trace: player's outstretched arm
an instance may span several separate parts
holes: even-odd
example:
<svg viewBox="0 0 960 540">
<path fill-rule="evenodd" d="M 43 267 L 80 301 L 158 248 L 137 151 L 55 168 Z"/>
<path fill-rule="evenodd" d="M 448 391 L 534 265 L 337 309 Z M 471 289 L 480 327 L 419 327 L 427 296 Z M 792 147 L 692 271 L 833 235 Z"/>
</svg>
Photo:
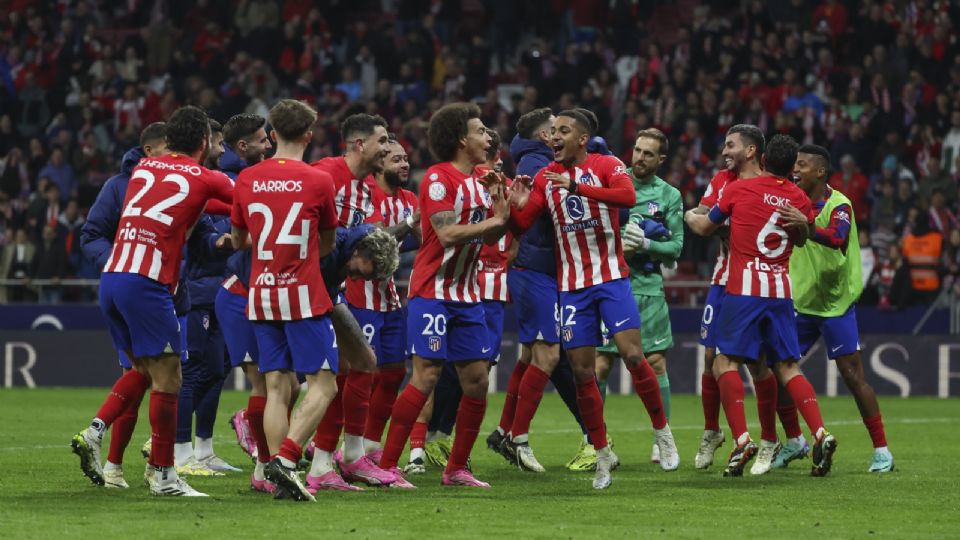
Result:
<svg viewBox="0 0 960 540">
<path fill-rule="evenodd" d="M 708 236 L 714 233 L 720 226 L 719 224 L 711 220 L 710 214 L 702 214 L 696 213 L 696 209 L 693 209 L 686 212 L 683 219 L 693 232 L 701 236 Z"/>
<path fill-rule="evenodd" d="M 437 237 L 443 247 L 451 247 L 479 239 L 485 239 L 490 235 L 496 234 L 498 238 L 506 232 L 506 219 L 496 215 L 476 224 L 458 224 L 459 219 L 456 212 L 449 211 L 441 211 L 431 215 L 429 219 Z"/>
<path fill-rule="evenodd" d="M 247 229 L 238 227 L 233 224 L 231 231 L 231 237 L 233 246 L 238 250 L 245 250 L 251 248 L 251 243 L 249 233 Z"/>
</svg>

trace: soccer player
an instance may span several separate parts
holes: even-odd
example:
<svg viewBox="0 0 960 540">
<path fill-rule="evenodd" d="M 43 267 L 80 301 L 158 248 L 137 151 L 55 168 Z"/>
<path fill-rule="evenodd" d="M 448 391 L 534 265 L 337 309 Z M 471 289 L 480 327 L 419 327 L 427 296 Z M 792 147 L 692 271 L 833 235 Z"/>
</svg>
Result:
<svg viewBox="0 0 960 540">
<path fill-rule="evenodd" d="M 518 233 L 529 227 L 544 211 L 549 211 L 554 224 L 559 265 L 558 284 L 560 291 L 559 326 L 577 383 L 578 406 L 597 452 L 596 472 L 593 482 L 594 489 L 606 489 L 611 483 L 610 471 L 619 463 L 607 442 L 602 400 L 595 380 L 595 347 L 602 343 L 600 321 L 608 326 L 631 373 L 634 385 L 651 418 L 663 459 L 669 462 L 676 452 L 672 434 L 667 423 L 656 377 L 643 355 L 640 330 L 640 315 L 631 293 L 621 244 L 618 208 L 632 208 L 637 200 L 632 182 L 620 160 L 612 156 L 587 153 L 586 146 L 591 134 L 589 119 L 580 112 L 568 110 L 559 113 L 553 126 L 551 143 L 555 154 L 554 162 L 537 174 L 532 189 L 524 182 L 515 180 L 510 201 L 520 210 L 510 220 L 512 229 Z M 546 364 L 535 355 L 522 383 L 512 433 L 520 441 L 508 439 L 506 443 L 513 452 L 523 451 L 520 442 L 526 440 L 529 423 L 541 398 L 548 378 L 556 363 Z"/>
<path fill-rule="evenodd" d="M 102 270 L 109 258 L 118 226 L 128 183 L 133 170 L 143 157 L 158 157 L 167 153 L 165 137 L 165 122 L 156 122 L 147 126 L 141 134 L 139 146 L 131 149 L 124 154 L 119 174 L 110 178 L 104 184 L 89 212 L 81 231 L 80 241 L 83 254 Z M 109 453 L 103 468 L 104 486 L 112 488 L 129 488 L 123 476 L 122 463 L 124 452 L 129 443 L 136 425 L 141 399 L 127 402 L 123 409 L 110 412 L 103 408 L 97 415 L 108 425 L 112 424 Z M 120 350 L 118 358 L 123 375 L 134 368 L 125 353 Z M 179 316 L 185 312 L 184 302 L 176 302 L 179 294 L 174 300 Z"/>
<path fill-rule="evenodd" d="M 718 355 L 714 362 L 714 374 L 718 382 L 722 402 L 736 445 L 729 458 L 724 476 L 740 476 L 746 463 L 757 449 L 747 430 L 743 401 L 745 392 L 738 368 L 744 362 L 756 363 L 764 350 L 777 379 L 791 395 L 815 438 L 813 476 L 823 476 L 829 472 L 837 441 L 825 428 L 813 388 L 799 369 L 798 362 L 800 356 L 788 264 L 794 245 L 803 244 L 807 236 L 805 227 L 784 227 L 783 208 L 794 207 L 812 224 L 814 216 L 810 200 L 802 190 L 788 180 L 797 156 L 797 143 L 789 136 L 775 135 L 764 150 L 767 175 L 728 184 L 707 216 L 689 210 L 685 218 L 692 231 L 702 235 L 711 234 L 730 218 L 730 272 L 716 327 Z"/>
<path fill-rule="evenodd" d="M 363 434 L 364 451 L 374 463 L 379 463 L 382 452 L 381 441 L 386 424 L 390 417 L 400 387 L 406 375 L 407 344 L 405 319 L 393 274 L 383 281 L 367 281 L 351 278 L 347 279 L 346 298 L 351 310 L 377 357 L 378 364 Z M 374 202 L 385 226 L 404 241 L 401 250 L 413 249 L 419 245 L 419 219 L 417 195 L 405 188 L 409 179 L 409 165 L 407 153 L 395 137 L 390 137 L 382 170 L 375 174 L 376 185 L 372 188 Z"/>
<path fill-rule="evenodd" d="M 508 273 L 508 286 L 518 317 L 518 337 L 521 344 L 521 353 L 509 380 L 503 409 L 497 429 L 486 438 L 487 447 L 527 470 L 542 469 L 529 445 L 518 454 L 509 454 L 503 443 L 510 431 L 516 414 L 517 399 L 524 376 L 534 356 L 542 358 L 545 364 L 556 364 L 556 368 L 550 373 L 550 380 L 580 427 L 583 435 L 577 454 L 566 464 L 570 470 L 591 470 L 595 467 L 596 455 L 578 410 L 576 386 L 569 361 L 562 353 L 557 321 L 559 295 L 556 276 L 557 264 L 553 224 L 549 215 L 544 214 L 521 236 L 513 270 Z M 516 125 L 518 132 L 510 146 L 518 178 L 532 177 L 553 161 L 554 153 L 548 144 L 555 117 L 550 108 L 540 108 L 522 115 Z"/>
<path fill-rule="evenodd" d="M 443 485 L 489 488 L 489 484 L 476 479 L 467 467 L 467 462 L 485 413 L 487 401 L 489 354 L 481 352 L 491 347 L 487 339 L 485 319 L 477 275 L 477 265 L 482 243 L 495 244 L 506 231 L 509 206 L 500 183 L 492 184 L 489 193 L 475 175 L 475 167 L 485 161 L 490 140 L 475 104 L 453 103 L 440 108 L 431 118 L 428 130 L 429 147 L 439 163 L 428 168 L 420 190 L 420 209 L 425 218 L 421 223 L 423 243 L 416 257 L 411 278 L 408 308 L 408 336 L 413 362 L 413 376 L 396 401 L 380 465 L 402 478 L 397 463 L 416 419 L 436 384 L 445 362 L 455 362 L 463 393 L 456 422 L 457 430 L 451 454 L 442 476 Z M 394 485 L 410 488 L 415 486 L 404 480 Z"/>
<path fill-rule="evenodd" d="M 394 482 L 394 476 L 382 470 L 365 452 L 363 438 L 377 364 L 376 356 L 348 306 L 338 298 L 332 316 L 344 365 L 337 381 L 338 393 L 320 424 L 313 440 L 315 447 L 311 468 L 306 480 L 313 489 L 344 489 L 347 485 L 334 470 L 334 453 L 342 430 L 344 434 L 343 450 L 336 460 L 345 479 L 361 481 L 370 485 L 386 485 Z M 383 220 L 373 200 L 373 190 L 377 186 L 367 178 L 383 168 L 383 159 L 389 150 L 385 119 L 377 116 L 360 113 L 347 117 L 341 125 L 341 135 L 347 149 L 345 156 L 326 158 L 311 165 L 326 172 L 333 178 L 338 222 L 341 227 L 351 227 L 366 223 L 379 223 Z M 318 483 L 318 478 L 330 478 L 331 484 Z"/>
<path fill-rule="evenodd" d="M 227 177 L 200 166 L 210 146 L 210 128 L 205 112 L 189 106 L 177 110 L 166 124 L 166 140 L 170 154 L 141 161 L 133 171 L 125 200 L 119 229 L 101 279 L 100 303 L 117 350 L 126 351 L 135 369 L 126 373 L 115 385 L 104 407 L 114 419 L 125 403 L 140 400 L 147 388 L 151 386 L 150 417 L 153 436 L 150 462 L 155 470 L 149 481 L 151 492 L 158 495 L 204 496 L 178 477 L 173 458 L 182 346 L 180 325 L 174 312 L 173 293 L 178 281 L 184 244 L 189 229 L 194 226 L 209 198 L 225 203 L 231 201 L 232 187 Z M 72 445 L 79 457 L 85 474 L 97 483 L 103 483 L 99 459 L 99 444 L 108 422 L 98 414 L 91 426 L 74 437 Z"/>
<path fill-rule="evenodd" d="M 320 259 L 333 249 L 337 221 L 332 180 L 328 175 L 303 163 L 301 159 L 311 139 L 316 112 L 301 102 L 284 98 L 270 110 L 270 122 L 277 149 L 275 157 L 243 170 L 237 179 L 231 219 L 233 239 L 236 247 L 253 249 L 248 310 L 260 354 L 259 365 L 266 378 L 267 396 L 264 414 L 265 435 L 272 459 L 265 468 L 265 476 L 288 496 L 299 501 L 315 501 L 314 497 L 301 482 L 295 468 L 302 454 L 301 446 L 307 441 L 336 393 L 335 374 L 338 368 L 338 351 L 330 315 L 332 304 L 321 276 Z M 306 394 L 288 421 L 289 375 L 292 371 L 304 374 L 308 384 Z"/>
<path fill-rule="evenodd" d="M 625 259 L 630 267 L 630 281 L 634 299 L 640 312 L 643 350 L 657 377 L 666 417 L 670 418 L 670 385 L 666 367 L 667 351 L 673 347 L 672 331 L 660 267 L 662 263 L 674 263 L 679 256 L 683 246 L 683 207 L 680 192 L 655 174 L 666 158 L 668 150 L 667 137 L 658 129 L 645 129 L 638 132 L 633 152 L 633 167 L 627 170 L 636 191 L 636 204 L 630 211 L 630 216 L 622 232 Z M 597 363 L 598 380 L 605 381 L 618 352 L 613 342 L 598 348 Z M 671 470 L 675 465 L 662 463 L 659 445 L 654 443 L 650 460 Z"/>
<path fill-rule="evenodd" d="M 712 465 L 715 452 L 725 440 L 723 433 L 719 426 L 719 415 L 721 404 L 719 388 L 713 373 L 713 366 L 718 352 L 716 348 L 717 336 L 716 325 L 729 273 L 729 252 L 728 229 L 725 225 L 717 234 L 722 238 L 701 323 L 700 343 L 705 347 L 705 367 L 701 377 L 702 399 L 705 427 L 695 459 L 695 468 L 704 469 Z M 722 152 L 726 167 L 715 175 L 694 213 L 706 215 L 715 204 L 727 185 L 740 179 L 753 178 L 762 174 L 760 163 L 766 140 L 758 127 L 748 124 L 739 124 L 731 127 L 726 135 Z M 775 419 L 776 411 L 776 379 L 763 361 L 747 365 L 751 373 L 758 401 L 758 409 L 762 429 L 760 455 L 754 466 L 769 466 L 778 448 Z"/>
<path fill-rule="evenodd" d="M 870 472 L 888 472 L 894 469 L 894 458 L 887 446 L 879 405 L 873 389 L 865 380 L 860 356 L 855 304 L 862 290 L 859 239 L 851 202 L 845 195 L 828 186 L 830 156 L 825 148 L 815 145 L 804 145 L 799 148 L 792 176 L 812 200 L 816 217 L 810 243 L 794 248 L 790 261 L 790 274 L 792 282 L 800 349 L 804 355 L 822 335 L 830 357 L 835 360 L 837 368 L 854 397 L 874 446 Z M 789 399 L 789 394 L 781 393 L 780 416 L 790 439 L 777 456 L 773 466 L 784 466 L 801 455 L 806 444 L 797 422 L 796 407 Z"/>
</svg>

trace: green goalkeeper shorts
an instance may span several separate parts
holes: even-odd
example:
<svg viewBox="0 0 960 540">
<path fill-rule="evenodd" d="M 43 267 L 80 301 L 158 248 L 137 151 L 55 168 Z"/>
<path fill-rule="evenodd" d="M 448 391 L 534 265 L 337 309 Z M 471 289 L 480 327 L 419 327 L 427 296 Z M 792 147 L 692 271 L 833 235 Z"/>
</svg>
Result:
<svg viewBox="0 0 960 540">
<path fill-rule="evenodd" d="M 642 347 L 645 353 L 664 351 L 673 347 L 672 331 L 668 307 L 664 296 L 651 296 L 634 294 L 634 298 L 637 303 L 641 317 Z M 604 326 L 602 329 L 604 342 L 603 346 L 596 348 L 601 353 L 618 354 L 617 347 L 608 333 L 608 329 Z"/>
</svg>

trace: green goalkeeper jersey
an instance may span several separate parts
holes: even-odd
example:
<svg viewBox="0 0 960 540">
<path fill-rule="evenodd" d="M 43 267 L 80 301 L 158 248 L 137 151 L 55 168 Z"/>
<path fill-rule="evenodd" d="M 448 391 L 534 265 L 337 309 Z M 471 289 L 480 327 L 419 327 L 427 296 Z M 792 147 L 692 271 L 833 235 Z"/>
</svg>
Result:
<svg viewBox="0 0 960 540">
<path fill-rule="evenodd" d="M 639 250 L 634 254 L 624 257 L 631 270 L 630 280 L 634 295 L 657 296 L 664 296 L 663 281 L 659 263 L 672 263 L 679 258 L 683 245 L 684 230 L 682 198 L 679 191 L 662 179 L 656 176 L 649 182 L 645 183 L 634 177 L 631 168 L 627 171 L 631 176 L 636 192 L 636 206 L 630 210 L 629 220 L 639 224 L 644 219 L 653 219 L 662 223 L 671 231 L 671 238 L 660 241 L 651 240 L 649 250 Z M 655 262 L 652 272 L 648 262 Z"/>
</svg>

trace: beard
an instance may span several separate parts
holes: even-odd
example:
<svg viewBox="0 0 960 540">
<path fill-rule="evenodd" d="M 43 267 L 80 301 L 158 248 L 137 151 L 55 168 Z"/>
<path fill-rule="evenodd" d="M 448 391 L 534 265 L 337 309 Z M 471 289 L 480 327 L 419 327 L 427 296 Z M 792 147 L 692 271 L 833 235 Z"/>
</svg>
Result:
<svg viewBox="0 0 960 540">
<path fill-rule="evenodd" d="M 383 173 L 384 179 L 388 185 L 396 187 L 402 186 L 404 183 L 399 173 L 390 171 L 384 171 Z"/>
</svg>

